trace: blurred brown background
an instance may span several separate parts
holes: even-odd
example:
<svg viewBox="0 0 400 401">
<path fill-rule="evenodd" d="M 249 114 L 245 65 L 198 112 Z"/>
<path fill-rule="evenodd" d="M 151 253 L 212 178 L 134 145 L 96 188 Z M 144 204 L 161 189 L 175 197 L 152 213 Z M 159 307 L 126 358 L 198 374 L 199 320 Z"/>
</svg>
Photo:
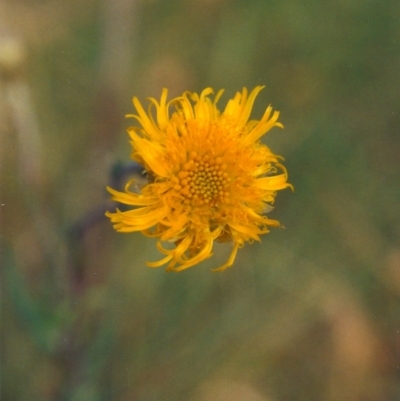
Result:
<svg viewBox="0 0 400 401">
<path fill-rule="evenodd" d="M 0 5 L 0 127 L 1 339 L 1 401 L 85 401 L 178 400 L 209 401 L 400 401 L 400 3 L 396 0 L 281 1 L 239 0 L 1 0 Z M 285 130 L 273 130 L 265 139 L 275 152 L 284 156 L 295 191 L 279 193 L 271 217 L 280 220 L 287 229 L 273 231 L 258 243 L 240 250 L 235 266 L 223 273 L 210 273 L 229 254 L 229 247 L 219 246 L 210 261 L 179 274 L 167 274 L 161 269 L 148 269 L 143 262 L 159 257 L 152 240 L 137 234 L 116 234 L 102 212 L 109 206 L 105 186 L 111 182 L 125 182 L 129 174 L 122 163 L 128 162 L 130 152 L 124 115 L 133 111 L 131 96 L 158 98 L 164 86 L 173 97 L 186 90 L 199 91 L 208 86 L 227 89 L 220 107 L 238 90 L 266 84 L 252 115 L 258 118 L 270 102 L 280 113 Z"/>
</svg>

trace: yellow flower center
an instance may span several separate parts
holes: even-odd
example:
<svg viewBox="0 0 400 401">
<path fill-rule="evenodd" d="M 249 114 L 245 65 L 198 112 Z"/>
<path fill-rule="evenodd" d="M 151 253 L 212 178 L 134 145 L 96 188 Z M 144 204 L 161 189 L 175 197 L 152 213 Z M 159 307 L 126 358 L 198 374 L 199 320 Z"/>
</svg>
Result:
<svg viewBox="0 0 400 401">
<path fill-rule="evenodd" d="M 178 174 L 172 177 L 171 182 L 178 198 L 182 198 L 184 205 L 199 206 L 206 205 L 211 206 L 215 206 L 220 203 L 225 202 L 229 194 L 229 176 L 226 171 L 227 165 L 222 163 L 222 157 L 214 157 L 206 155 L 200 156 L 195 152 L 191 152 L 189 156 L 189 161 L 184 164 Z"/>
</svg>

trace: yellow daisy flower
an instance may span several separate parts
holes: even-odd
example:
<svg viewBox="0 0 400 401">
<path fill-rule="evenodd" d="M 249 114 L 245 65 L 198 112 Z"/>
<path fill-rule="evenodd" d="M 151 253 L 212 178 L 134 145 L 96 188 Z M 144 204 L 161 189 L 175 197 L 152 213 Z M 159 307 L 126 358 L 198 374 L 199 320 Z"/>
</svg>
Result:
<svg viewBox="0 0 400 401">
<path fill-rule="evenodd" d="M 130 189 L 134 181 L 128 182 L 123 193 L 108 187 L 114 201 L 135 207 L 129 211 L 106 212 L 117 231 L 126 232 L 140 231 L 146 236 L 158 238 L 157 249 L 166 256 L 156 262 L 147 262 L 148 267 L 159 267 L 167 263 L 167 271 L 182 271 L 199 263 L 212 255 L 213 241 L 233 243 L 232 251 L 227 261 L 214 271 L 222 271 L 233 264 L 238 249 L 246 242 L 260 241 L 259 235 L 267 233 L 270 227 L 278 227 L 280 222 L 266 218 L 265 213 L 270 211 L 277 191 L 293 186 L 287 182 L 287 173 L 278 156 L 272 153 L 269 148 L 260 142 L 260 138 L 274 126 L 284 128 L 278 121 L 279 113 L 269 106 L 260 120 L 249 120 L 255 98 L 264 87 L 258 85 L 249 95 L 246 88 L 229 100 L 223 112 L 217 108 L 217 103 L 223 92 L 219 91 L 213 100 L 209 97 L 214 93 L 211 88 L 204 89 L 201 94 L 186 92 L 181 96 L 167 102 L 167 88 L 162 91 L 160 102 L 151 97 L 149 110 L 147 114 L 136 96 L 132 100 L 138 114 L 127 114 L 141 125 L 128 128 L 133 150 L 132 159 L 142 165 L 148 177 L 148 183 L 135 192 Z"/>
</svg>

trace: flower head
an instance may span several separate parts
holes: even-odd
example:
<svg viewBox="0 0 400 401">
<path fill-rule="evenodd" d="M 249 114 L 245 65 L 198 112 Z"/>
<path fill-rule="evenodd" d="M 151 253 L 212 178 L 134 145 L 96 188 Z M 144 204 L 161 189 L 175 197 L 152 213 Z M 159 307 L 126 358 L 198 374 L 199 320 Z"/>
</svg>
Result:
<svg viewBox="0 0 400 401">
<path fill-rule="evenodd" d="M 259 240 L 259 236 L 268 232 L 270 227 L 279 227 L 279 221 L 269 219 L 265 214 L 270 211 L 277 191 L 291 186 L 287 181 L 286 170 L 280 162 L 281 157 L 273 154 L 269 148 L 260 142 L 260 138 L 274 126 L 283 127 L 278 121 L 279 113 L 269 106 L 260 120 L 249 120 L 255 98 L 263 87 L 258 86 L 249 94 L 245 88 L 230 99 L 222 112 L 216 107 L 223 90 L 219 91 L 212 101 L 213 90 L 207 87 L 201 94 L 186 92 L 181 96 L 167 102 L 167 89 L 162 90 L 160 102 L 150 97 L 150 112 L 146 113 L 138 99 L 134 96 L 133 101 L 137 114 L 128 115 L 141 125 L 128 128 L 133 150 L 132 159 L 142 165 L 148 177 L 148 183 L 137 191 L 130 191 L 133 181 L 127 182 L 124 193 L 108 188 L 113 200 L 134 207 L 129 211 L 106 212 L 118 232 L 129 232 L 140 231 L 146 236 L 158 238 L 157 249 L 166 256 L 156 262 L 147 262 L 148 267 L 159 267 L 167 263 L 167 271 L 182 271 L 212 256 L 213 242 L 231 242 L 233 247 L 227 262 L 215 270 L 222 271 L 233 264 L 238 249 L 248 242 Z"/>
</svg>

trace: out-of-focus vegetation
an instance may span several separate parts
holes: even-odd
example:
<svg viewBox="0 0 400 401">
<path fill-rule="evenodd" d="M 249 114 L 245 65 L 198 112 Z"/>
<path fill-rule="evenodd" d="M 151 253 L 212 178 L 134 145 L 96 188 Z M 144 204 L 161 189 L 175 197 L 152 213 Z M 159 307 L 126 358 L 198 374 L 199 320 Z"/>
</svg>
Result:
<svg viewBox="0 0 400 401">
<path fill-rule="evenodd" d="M 31 401 L 226 400 L 235 401 L 394 401 L 400 398 L 400 3 L 396 0 L 282 1 L 242 0 L 3 0 L 0 4 L 0 109 L 1 355 L 1 400 Z M 211 261 L 179 274 L 167 274 L 161 269 L 148 269 L 143 262 L 158 258 L 153 241 L 138 234 L 116 234 L 102 213 L 107 206 L 106 183 L 128 179 L 123 167 L 114 167 L 130 159 L 124 114 L 132 112 L 131 97 L 158 96 L 165 86 L 173 97 L 187 90 L 199 91 L 208 86 L 226 89 L 226 99 L 244 86 L 251 88 L 260 84 L 267 85 L 256 104 L 254 116 L 259 116 L 269 102 L 280 111 L 285 130 L 274 130 L 265 138 L 274 150 L 285 157 L 294 192 L 279 193 L 272 216 L 285 224 L 286 230 L 274 230 L 259 243 L 241 249 L 234 267 L 219 275 L 209 270 L 225 259 L 230 249 L 220 245 Z"/>
</svg>

